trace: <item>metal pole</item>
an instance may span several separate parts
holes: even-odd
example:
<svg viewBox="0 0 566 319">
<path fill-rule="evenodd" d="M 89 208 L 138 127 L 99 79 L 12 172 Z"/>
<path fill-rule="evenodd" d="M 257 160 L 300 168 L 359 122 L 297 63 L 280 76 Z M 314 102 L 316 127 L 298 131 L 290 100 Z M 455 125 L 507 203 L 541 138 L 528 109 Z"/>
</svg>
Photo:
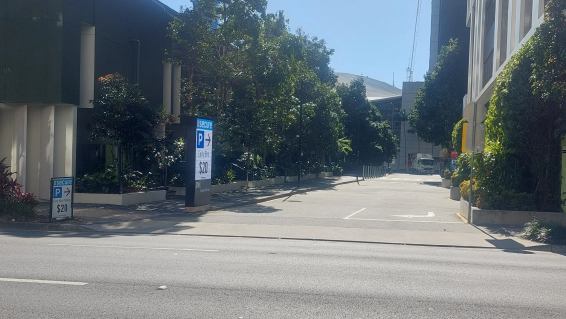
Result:
<svg viewBox="0 0 566 319">
<path fill-rule="evenodd" d="M 299 127 L 299 156 L 298 175 L 298 189 L 301 185 L 301 177 L 302 171 L 301 173 L 302 161 L 302 115 L 303 111 L 302 109 L 302 105 L 300 105 Z"/>
<path fill-rule="evenodd" d="M 472 200 L 473 192 L 473 172 L 474 160 L 475 146 L 476 124 L 476 120 L 477 102 L 474 102 L 474 113 L 473 117 L 472 134 L 472 150 L 470 166 L 470 182 L 468 204 L 468 223 L 471 223 Z"/>
</svg>

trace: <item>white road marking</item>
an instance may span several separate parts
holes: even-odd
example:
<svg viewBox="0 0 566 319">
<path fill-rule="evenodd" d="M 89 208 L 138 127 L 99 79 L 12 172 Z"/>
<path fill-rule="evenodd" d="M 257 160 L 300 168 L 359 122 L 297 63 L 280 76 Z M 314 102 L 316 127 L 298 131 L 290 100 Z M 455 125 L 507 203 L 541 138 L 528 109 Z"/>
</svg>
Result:
<svg viewBox="0 0 566 319">
<path fill-rule="evenodd" d="M 464 223 L 462 221 L 454 222 L 435 221 L 417 220 L 413 220 L 405 219 L 401 220 L 387 219 L 375 219 L 355 218 L 348 218 L 348 220 L 370 221 L 377 221 L 394 222 L 398 222 L 419 223 L 430 223 L 451 224 L 460 224 Z"/>
<path fill-rule="evenodd" d="M 47 244 L 50 246 L 60 246 L 79 247 L 102 248 L 106 248 L 129 249 L 138 249 L 159 250 L 163 250 L 184 251 L 188 251 L 209 252 L 218 252 L 218 250 L 202 249 L 187 249 L 179 248 L 147 247 L 139 247 L 117 246 L 113 246 L 91 245 L 82 245 L 62 244 Z"/>
<path fill-rule="evenodd" d="M 426 215 L 391 215 L 395 217 L 412 218 L 430 218 L 435 217 L 435 216 L 434 212 L 428 212 L 428 214 Z"/>
<path fill-rule="evenodd" d="M 29 283 L 50 284 L 62 285 L 83 286 L 88 284 L 89 283 L 82 282 L 60 281 L 43 280 L 27 279 L 5 278 L 0 278 L 0 282 L 10 282 Z"/>
<path fill-rule="evenodd" d="M 346 217 L 342 219 L 349 219 L 355 215 L 359 213 L 360 213 L 366 209 L 367 208 L 363 208 L 359 210 L 350 215 L 349 215 Z"/>
</svg>

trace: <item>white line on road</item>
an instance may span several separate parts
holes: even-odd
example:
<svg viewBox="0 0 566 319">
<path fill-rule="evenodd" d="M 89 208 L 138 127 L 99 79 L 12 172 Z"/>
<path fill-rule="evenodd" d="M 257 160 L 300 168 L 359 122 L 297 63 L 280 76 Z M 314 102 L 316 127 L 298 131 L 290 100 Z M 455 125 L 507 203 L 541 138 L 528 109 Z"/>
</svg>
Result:
<svg viewBox="0 0 566 319">
<path fill-rule="evenodd" d="M 43 280 L 27 279 L 5 278 L 0 278 L 0 282 L 10 282 L 29 283 L 50 284 L 62 285 L 66 285 L 81 286 L 87 285 L 87 283 L 83 282 L 60 281 Z"/>
<path fill-rule="evenodd" d="M 395 222 L 399 222 L 418 223 L 430 223 L 449 224 L 463 224 L 461 221 L 455 222 L 432 221 L 414 220 L 405 219 L 403 220 L 383 219 L 374 219 L 354 218 L 347 218 L 350 220 L 370 221 L 378 221 Z"/>
<path fill-rule="evenodd" d="M 92 245 L 83 245 L 61 244 L 47 244 L 50 246 L 60 246 L 79 247 L 102 248 L 106 248 L 129 249 L 137 249 L 160 250 L 166 250 L 183 251 L 187 251 L 210 252 L 218 252 L 218 250 L 202 249 L 192 249 L 174 248 L 170 248 L 164 247 L 166 248 L 158 247 L 138 247 L 118 246 L 114 246 Z"/>
<path fill-rule="evenodd" d="M 342 219 L 349 219 L 353 216 L 359 213 L 360 213 L 366 209 L 367 208 L 363 208 L 359 210 L 350 215 L 349 215 L 346 217 Z"/>
<path fill-rule="evenodd" d="M 412 218 L 428 218 L 435 217 L 435 216 L 434 212 L 428 212 L 428 214 L 426 215 L 391 215 L 395 217 Z"/>
</svg>

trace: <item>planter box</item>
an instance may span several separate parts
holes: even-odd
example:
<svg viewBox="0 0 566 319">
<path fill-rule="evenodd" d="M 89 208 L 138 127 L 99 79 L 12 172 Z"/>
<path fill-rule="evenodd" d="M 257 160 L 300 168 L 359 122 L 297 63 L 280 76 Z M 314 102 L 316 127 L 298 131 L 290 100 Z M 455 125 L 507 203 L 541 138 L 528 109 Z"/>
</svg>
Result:
<svg viewBox="0 0 566 319">
<path fill-rule="evenodd" d="M 275 178 L 271 178 L 271 179 L 260 180 L 252 181 L 248 181 L 247 186 L 249 188 L 259 187 L 263 187 L 273 185 L 275 185 Z"/>
<path fill-rule="evenodd" d="M 332 177 L 333 175 L 333 173 L 331 172 L 323 172 L 319 173 L 319 178 L 321 178 Z"/>
<path fill-rule="evenodd" d="M 87 204 L 101 204 L 120 205 L 122 206 L 159 201 L 164 201 L 166 198 L 166 190 L 157 190 L 159 191 L 154 191 L 120 194 L 109 194 L 87 193 L 74 193 L 74 203 Z"/>
<path fill-rule="evenodd" d="M 228 184 L 224 184 L 212 185 L 211 188 L 211 193 L 213 194 L 227 192 L 239 190 L 243 187 L 245 186 L 245 181 L 236 181 Z"/>
<path fill-rule="evenodd" d="M 298 180 L 298 176 L 287 176 L 286 178 L 286 182 L 290 183 L 297 182 Z"/>
<path fill-rule="evenodd" d="M 460 200 L 461 196 L 460 189 L 461 188 L 452 186 L 450 188 L 450 199 L 455 200 Z"/>
<path fill-rule="evenodd" d="M 566 226 L 566 214 L 557 212 L 544 212 L 522 211 L 490 210 L 480 209 L 476 207 L 472 207 L 471 216 L 471 223 L 477 225 L 504 225 L 521 226 L 536 219 L 541 221 L 550 222 L 558 222 Z M 460 213 L 467 218 L 468 210 L 468 202 L 462 198 L 460 202 Z"/>
<path fill-rule="evenodd" d="M 275 177 L 275 185 L 277 185 L 284 184 L 285 182 L 285 176 L 277 176 L 279 177 Z"/>
<path fill-rule="evenodd" d="M 449 189 L 451 188 L 451 181 L 450 179 L 446 179 L 442 178 L 441 182 L 441 186 L 444 188 Z"/>
<path fill-rule="evenodd" d="M 186 194 L 186 188 L 184 187 L 178 187 L 170 186 L 168 187 L 169 191 L 175 191 L 175 195 L 180 196 L 185 196 Z"/>
</svg>

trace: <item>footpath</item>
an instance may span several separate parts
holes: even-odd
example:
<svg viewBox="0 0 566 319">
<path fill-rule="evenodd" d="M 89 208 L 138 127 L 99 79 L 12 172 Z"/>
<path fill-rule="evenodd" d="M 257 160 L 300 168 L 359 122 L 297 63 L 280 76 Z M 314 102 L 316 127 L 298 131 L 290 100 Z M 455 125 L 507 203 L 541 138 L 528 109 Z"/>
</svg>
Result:
<svg viewBox="0 0 566 319">
<path fill-rule="evenodd" d="M 237 191 L 212 195 L 210 211 L 199 214 L 184 213 L 184 197 L 178 196 L 169 197 L 166 201 L 128 206 L 76 204 L 74 208 L 75 220 L 47 223 L 34 223 L 0 222 L 0 235 L 8 230 L 30 230 L 74 232 L 77 236 L 98 237 L 121 235 L 152 234 L 162 234 L 196 236 L 210 236 L 260 238 L 374 243 L 404 245 L 496 249 L 507 251 L 550 251 L 565 253 L 565 248 L 532 242 L 518 237 L 516 232 L 507 232 L 502 228 L 492 228 L 478 227 L 462 223 L 462 227 L 470 227 L 466 232 L 447 232 L 386 229 L 359 227 L 355 228 L 341 224 L 330 225 L 316 225 L 287 220 L 287 224 L 268 224 L 257 222 L 252 218 L 243 219 L 234 215 L 242 216 L 246 209 L 259 210 L 268 208 L 258 204 L 277 199 L 288 199 L 295 195 L 310 192 L 329 190 L 335 190 L 342 185 L 356 183 L 356 178 L 352 176 L 344 176 L 304 181 L 299 189 L 295 183 L 257 188 L 244 189 Z M 38 214 L 48 214 L 48 205 L 42 203 Z"/>
</svg>

